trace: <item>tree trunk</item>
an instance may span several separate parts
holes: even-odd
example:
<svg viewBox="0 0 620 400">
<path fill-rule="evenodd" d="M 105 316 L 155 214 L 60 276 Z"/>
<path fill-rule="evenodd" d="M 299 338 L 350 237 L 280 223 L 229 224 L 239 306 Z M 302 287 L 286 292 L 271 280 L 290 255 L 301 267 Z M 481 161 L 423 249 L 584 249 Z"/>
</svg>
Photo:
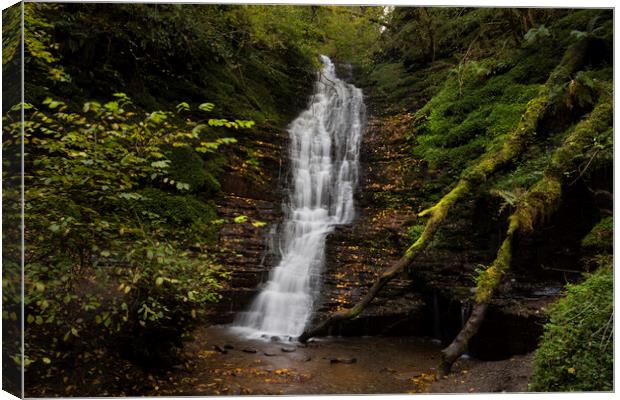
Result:
<svg viewBox="0 0 620 400">
<path fill-rule="evenodd" d="M 489 304 L 484 303 L 482 304 L 476 304 L 472 312 L 465 325 L 456 337 L 448 347 L 442 350 L 442 359 L 439 368 L 439 373 L 443 375 L 447 375 L 450 373 L 452 365 L 467 349 L 469 341 L 477 332 L 483 320 Z"/>
</svg>

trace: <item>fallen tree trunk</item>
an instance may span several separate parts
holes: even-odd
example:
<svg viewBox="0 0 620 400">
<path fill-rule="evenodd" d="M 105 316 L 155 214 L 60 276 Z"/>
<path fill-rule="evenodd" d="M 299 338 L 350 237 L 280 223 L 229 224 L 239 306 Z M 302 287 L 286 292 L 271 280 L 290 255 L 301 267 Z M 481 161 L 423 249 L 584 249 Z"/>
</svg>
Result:
<svg viewBox="0 0 620 400">
<path fill-rule="evenodd" d="M 529 138 L 535 134 L 539 122 L 544 116 L 551 104 L 550 95 L 556 85 L 567 80 L 573 72 L 577 71 L 583 64 L 589 39 L 583 39 L 568 49 L 559 65 L 554 69 L 536 97 L 529 102 L 520 122 L 517 126 L 508 136 L 499 151 L 490 151 L 484 154 L 478 163 L 464 171 L 456 186 L 437 203 L 432 207 L 421 212 L 419 216 L 430 216 L 419 239 L 408 248 L 405 253 L 399 260 L 380 275 L 364 297 L 351 308 L 334 312 L 315 326 L 305 330 L 297 340 L 304 342 L 314 336 L 325 334 L 330 326 L 336 322 L 357 317 L 376 296 L 383 287 L 412 263 L 419 254 L 423 252 L 452 207 L 496 171 L 516 158 L 524 151 Z"/>
<path fill-rule="evenodd" d="M 511 264 L 513 239 L 518 233 L 527 234 L 532 232 L 536 223 L 547 218 L 555 211 L 561 200 L 562 190 L 562 182 L 565 172 L 575 169 L 575 156 L 581 154 L 586 146 L 592 143 L 596 136 L 608 129 L 612 123 L 613 109 L 611 98 L 611 88 L 604 84 L 599 102 L 593 111 L 576 126 L 574 130 L 554 153 L 549 164 L 545 169 L 543 177 L 535 184 L 531 188 L 517 206 L 516 210 L 509 218 L 509 225 L 506 237 L 501 246 L 493 263 L 479 276 L 476 291 L 474 310 L 459 333 L 449 346 L 442 351 L 442 358 L 439 369 L 440 374 L 447 375 L 450 371 L 452 365 L 466 350 L 470 339 L 478 330 L 482 322 L 489 303 Z"/>
</svg>

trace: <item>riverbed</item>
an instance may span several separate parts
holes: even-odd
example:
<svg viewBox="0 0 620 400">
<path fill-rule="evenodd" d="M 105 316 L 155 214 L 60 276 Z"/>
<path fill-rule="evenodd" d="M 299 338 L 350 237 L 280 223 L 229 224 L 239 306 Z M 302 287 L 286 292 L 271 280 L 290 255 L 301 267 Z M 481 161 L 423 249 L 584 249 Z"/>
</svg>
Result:
<svg viewBox="0 0 620 400">
<path fill-rule="evenodd" d="M 441 345 L 430 338 L 408 337 L 337 337 L 323 338 L 304 344 L 285 341 L 244 339 L 225 327 L 202 327 L 195 331 L 194 339 L 186 344 L 184 352 L 187 361 L 156 378 L 155 389 L 150 395 L 281 395 L 326 394 L 452 393 L 512 392 L 526 391 L 531 369 L 531 355 L 516 356 L 508 360 L 488 362 L 463 357 L 456 362 L 451 376 L 437 378 L 435 373 L 440 357 Z"/>
</svg>

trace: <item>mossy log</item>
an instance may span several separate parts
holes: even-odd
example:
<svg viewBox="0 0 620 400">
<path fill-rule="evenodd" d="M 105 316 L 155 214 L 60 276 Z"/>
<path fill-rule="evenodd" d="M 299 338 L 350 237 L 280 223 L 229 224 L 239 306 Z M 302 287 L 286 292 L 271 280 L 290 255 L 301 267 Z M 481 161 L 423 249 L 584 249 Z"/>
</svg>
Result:
<svg viewBox="0 0 620 400">
<path fill-rule="evenodd" d="M 523 199 L 519 203 L 515 211 L 509 218 L 509 224 L 505 238 L 494 260 L 478 279 L 473 310 L 465 325 L 449 346 L 442 351 L 442 358 L 439 370 L 444 375 L 448 374 L 454 361 L 466 351 L 469 340 L 478 330 L 483 320 L 490 301 L 510 266 L 512 258 L 512 247 L 515 236 L 519 234 L 528 234 L 532 232 L 535 224 L 549 217 L 557 208 L 561 201 L 562 189 L 562 181 L 565 172 L 575 169 L 575 157 L 583 152 L 584 148 L 592 143 L 596 136 L 608 129 L 612 123 L 613 111 L 610 86 L 605 85 L 602 89 L 600 101 L 592 112 L 578 123 L 574 130 L 554 153 L 541 179 L 530 188 Z"/>
<path fill-rule="evenodd" d="M 430 216 L 420 237 L 406 250 L 404 255 L 392 266 L 382 272 L 364 297 L 351 308 L 334 312 L 325 319 L 302 333 L 298 340 L 303 342 L 312 337 L 325 334 L 329 326 L 337 322 L 357 317 L 388 282 L 399 274 L 415 260 L 418 255 L 424 251 L 451 208 L 487 179 L 490 175 L 515 159 L 526 149 L 529 138 L 535 135 L 538 124 L 552 104 L 551 99 L 552 90 L 559 84 L 569 79 L 571 74 L 577 71 L 583 64 L 589 39 L 583 39 L 572 46 L 567 50 L 561 62 L 552 72 L 547 81 L 541 88 L 537 96 L 529 102 L 520 122 L 514 130 L 508 134 L 499 151 L 494 149 L 485 153 L 478 163 L 464 171 L 456 186 L 437 203 L 430 208 L 419 213 L 419 217 Z"/>
</svg>

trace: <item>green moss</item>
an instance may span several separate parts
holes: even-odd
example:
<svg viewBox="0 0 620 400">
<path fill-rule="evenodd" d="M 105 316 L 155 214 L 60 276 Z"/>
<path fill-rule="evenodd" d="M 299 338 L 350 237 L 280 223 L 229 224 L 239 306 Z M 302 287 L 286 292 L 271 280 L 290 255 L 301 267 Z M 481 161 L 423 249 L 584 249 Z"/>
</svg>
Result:
<svg viewBox="0 0 620 400">
<path fill-rule="evenodd" d="M 512 252 L 511 248 L 512 244 L 512 233 L 504 240 L 497 254 L 496 258 L 488 268 L 480 273 L 476 279 L 476 292 L 475 299 L 477 303 L 487 303 L 491 298 L 495 290 L 510 267 L 512 256 Z M 513 225 L 512 220 L 510 225 Z"/>
<path fill-rule="evenodd" d="M 605 217 L 598 224 L 594 226 L 590 232 L 582 239 L 581 243 L 582 247 L 592 250 L 602 252 L 608 252 L 613 249 L 613 217 Z"/>
<path fill-rule="evenodd" d="M 498 177 L 493 184 L 494 190 L 504 190 L 511 191 L 517 188 L 526 188 L 530 187 L 542 177 L 546 166 L 550 163 L 551 155 L 548 151 L 548 143 L 544 142 L 542 146 L 531 146 L 524 158 L 518 162 L 513 170 L 505 174 Z"/>
<path fill-rule="evenodd" d="M 422 234 L 424 230 L 424 225 L 414 225 L 408 228 L 408 235 L 409 239 L 412 243 L 418 240 L 418 239 Z"/>
<path fill-rule="evenodd" d="M 590 276 L 581 284 L 567 286 L 566 295 L 549 309 L 550 322 L 545 325 L 543 337 L 534 357 L 534 373 L 530 382 L 530 391 L 607 391 L 613 389 L 613 280 L 612 263 L 609 258 L 608 263 Z"/>
<path fill-rule="evenodd" d="M 414 128 L 416 141 L 412 153 L 417 157 L 427 160 L 431 169 L 439 169 L 450 164 L 451 173 L 458 175 L 466 168 L 474 163 L 479 156 L 490 148 L 495 139 L 512 131 L 516 128 L 528 106 L 528 102 L 538 95 L 541 87 L 537 84 L 524 84 L 519 82 L 515 76 L 513 69 L 487 79 L 478 77 L 472 83 L 460 88 L 457 74 L 452 74 L 440 92 L 415 115 L 419 125 Z"/>
</svg>

